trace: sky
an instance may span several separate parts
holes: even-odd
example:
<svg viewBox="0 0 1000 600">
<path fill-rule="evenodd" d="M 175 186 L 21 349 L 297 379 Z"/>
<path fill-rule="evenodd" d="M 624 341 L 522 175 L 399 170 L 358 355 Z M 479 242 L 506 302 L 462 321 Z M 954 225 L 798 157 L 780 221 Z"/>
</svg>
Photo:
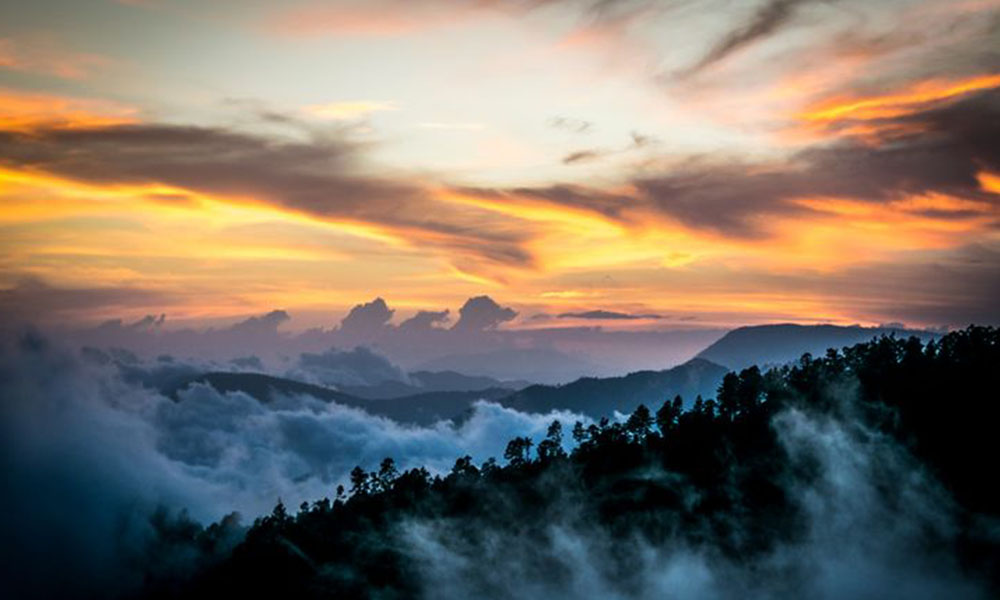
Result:
<svg viewBox="0 0 1000 600">
<path fill-rule="evenodd" d="M 996 0 L 760 0 L 477 0 L 263 1 L 255 0 L 41 0 L 0 5 L 0 306 L 6 314 L 40 320 L 88 322 L 166 313 L 169 323 L 210 322 L 282 309 L 293 315 L 289 327 L 336 322 L 352 306 L 380 295 L 391 302 L 400 321 L 421 310 L 455 310 L 469 297 L 486 294 L 519 312 L 505 327 L 532 327 L 534 317 L 589 313 L 588 322 L 630 328 L 713 327 L 772 322 L 887 323 L 934 327 L 1000 322 L 1000 7 Z M 596 310 L 641 317 L 605 319 Z"/>
</svg>

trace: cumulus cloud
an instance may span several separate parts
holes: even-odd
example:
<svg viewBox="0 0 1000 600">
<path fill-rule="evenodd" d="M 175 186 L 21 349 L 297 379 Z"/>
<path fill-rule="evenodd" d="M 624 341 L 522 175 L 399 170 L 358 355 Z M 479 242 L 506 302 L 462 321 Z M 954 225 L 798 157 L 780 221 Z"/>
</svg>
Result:
<svg viewBox="0 0 1000 600">
<path fill-rule="evenodd" d="M 248 334 L 252 335 L 265 334 L 271 334 L 275 333 L 280 325 L 290 320 L 290 316 L 285 310 L 275 310 L 259 317 L 254 316 L 231 326 L 230 331 L 237 334 Z"/>
<path fill-rule="evenodd" d="M 395 311 L 389 309 L 385 301 L 379 297 L 372 301 L 354 306 L 341 322 L 339 331 L 351 336 L 376 337 L 385 331 Z"/>
<path fill-rule="evenodd" d="M 502 323 L 512 320 L 517 316 L 517 312 L 508 307 L 502 307 L 488 296 L 479 296 L 468 299 L 459 310 L 460 317 L 453 327 L 453 331 L 460 332 L 477 332 L 494 329 Z"/>
<path fill-rule="evenodd" d="M 430 311 L 422 310 L 412 317 L 400 323 L 399 328 L 400 332 L 411 332 L 416 333 L 430 331 L 436 329 L 440 329 L 439 325 L 446 323 L 449 317 L 450 311 L 447 309 L 440 311 Z"/>
</svg>

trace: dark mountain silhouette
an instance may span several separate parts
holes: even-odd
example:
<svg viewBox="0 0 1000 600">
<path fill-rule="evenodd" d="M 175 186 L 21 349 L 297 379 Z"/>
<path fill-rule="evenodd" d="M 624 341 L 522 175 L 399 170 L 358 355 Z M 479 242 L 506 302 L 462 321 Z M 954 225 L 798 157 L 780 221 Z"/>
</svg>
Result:
<svg viewBox="0 0 1000 600">
<path fill-rule="evenodd" d="M 208 384 L 220 392 L 243 392 L 263 403 L 270 403 L 280 396 L 309 396 L 324 401 L 361 409 L 374 415 L 386 417 L 402 423 L 428 425 L 438 421 L 460 417 L 476 400 L 496 400 L 511 393 L 509 389 L 499 388 L 488 388 L 483 390 L 461 391 L 427 392 L 397 398 L 383 399 L 361 398 L 341 391 L 284 378 L 254 373 L 209 372 L 174 382 L 165 392 L 173 398 L 178 398 L 179 391 L 197 383 Z"/>
<path fill-rule="evenodd" d="M 518 380 L 502 381 L 491 377 L 481 376 L 474 376 L 448 370 L 449 371 L 417 371 L 409 373 L 410 378 L 428 391 L 466 391 L 493 388 L 506 388 L 516 390 L 529 386 L 532 382 Z"/>
<path fill-rule="evenodd" d="M 489 388 L 484 390 L 462 391 L 446 391 L 428 392 L 397 398 L 370 400 L 363 400 L 362 408 L 373 414 L 386 417 L 404 423 L 411 423 L 421 425 L 429 425 L 439 421 L 459 419 L 478 400 L 498 401 L 511 392 L 503 388 Z"/>
<path fill-rule="evenodd" d="M 301 382 L 289 379 L 257 373 L 225 372 L 208 372 L 175 381 L 168 387 L 160 391 L 177 400 L 179 392 L 196 383 L 206 384 L 223 393 L 240 392 L 245 393 L 263 403 L 273 402 L 278 396 L 308 395 L 329 402 L 336 402 L 349 406 L 360 406 L 364 400 L 342 392 L 321 386 Z"/>
<path fill-rule="evenodd" d="M 500 387 L 471 390 L 432 391 L 385 398 L 361 397 L 355 394 L 264 374 L 216 372 L 207 373 L 175 381 L 165 392 L 176 399 L 178 391 L 196 383 L 208 384 L 221 392 L 243 392 L 265 403 L 273 401 L 276 396 L 309 395 L 321 400 L 362 409 L 372 414 L 386 417 L 405 423 L 428 424 L 447 419 L 459 420 L 465 417 L 476 400 L 488 400 L 527 413 L 545 413 L 555 410 L 571 411 L 597 418 L 617 412 L 629 413 L 642 403 L 655 405 L 678 394 L 692 399 L 698 395 L 711 396 L 728 369 L 702 359 L 695 359 L 683 365 L 662 371 L 640 371 L 620 377 L 604 378 L 583 378 L 561 386 L 533 385 L 516 392 Z M 484 383 L 492 381 L 488 378 L 475 378 L 459 375 L 422 374 L 429 381 L 457 383 L 464 380 Z"/>
<path fill-rule="evenodd" d="M 492 377 L 467 375 L 453 371 L 416 371 L 407 374 L 410 383 L 399 381 L 384 381 L 378 384 L 363 386 L 338 386 L 341 391 L 356 397 L 370 399 L 389 399 L 435 392 L 469 392 L 481 390 L 497 389 L 518 390 L 531 385 L 531 382 L 521 381 L 502 381 Z"/>
<path fill-rule="evenodd" d="M 729 369 L 706 360 L 697 358 L 669 370 L 653 371 L 638 371 L 621 377 L 601 378 L 582 378 L 562 386 L 538 385 L 530 386 L 501 400 L 504 405 L 526 412 L 543 413 L 553 410 L 569 410 L 597 418 L 608 415 L 615 411 L 629 413 L 641 404 L 656 406 L 677 395 L 693 400 L 698 395 L 711 397 Z"/>
<path fill-rule="evenodd" d="M 755 365 L 765 366 L 785 364 L 798 359 L 803 354 L 821 355 L 831 348 L 837 349 L 868 341 L 880 336 L 889 335 L 904 338 L 914 335 L 925 341 L 939 336 L 931 332 L 910 330 L 894 327 L 875 327 L 820 325 L 775 324 L 769 325 L 739 327 L 729 332 L 696 356 L 735 370 Z"/>
</svg>

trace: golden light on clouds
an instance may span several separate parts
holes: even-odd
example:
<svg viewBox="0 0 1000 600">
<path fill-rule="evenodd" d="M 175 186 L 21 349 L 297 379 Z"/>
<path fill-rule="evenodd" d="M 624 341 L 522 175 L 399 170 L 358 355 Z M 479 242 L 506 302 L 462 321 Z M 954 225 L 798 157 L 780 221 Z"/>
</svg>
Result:
<svg viewBox="0 0 1000 600">
<path fill-rule="evenodd" d="M 0 88 L 0 131 L 12 131 L 29 132 L 43 126 L 70 129 L 81 129 L 91 127 L 101 127 L 136 123 L 138 119 L 138 112 L 135 108 L 122 105 L 116 102 L 97 99 L 75 98 L 47 94 L 29 93 Z"/>
<path fill-rule="evenodd" d="M 848 119 L 859 120 L 875 120 L 903 116 L 934 103 L 945 102 L 973 92 L 1000 87 L 1000 74 L 979 76 L 960 80 L 945 80 L 935 79 L 917 82 L 903 90 L 886 94 L 863 97 L 844 96 L 825 100 L 811 107 L 799 115 L 802 120 L 814 122 L 829 122 Z"/>
<path fill-rule="evenodd" d="M 995 194 L 1000 194 L 1000 174 L 982 171 L 977 174 L 978 182 L 983 190 Z"/>
<path fill-rule="evenodd" d="M 161 22 L 150 22 L 150 45 L 126 49 L 131 39 L 100 39 L 89 26 L 64 32 L 6 33 L 0 44 L 0 290 L 31 276 L 55 287 L 120 286 L 158 292 L 148 310 L 205 314 L 348 305 L 382 294 L 399 307 L 454 307 L 477 293 L 545 312 L 549 307 L 705 314 L 720 319 L 869 320 L 904 301 L 918 307 L 942 302 L 937 287 L 912 274 L 933 267 L 956 278 L 956 302 L 979 295 L 1000 242 L 1000 172 L 995 145 L 1000 75 L 988 66 L 986 15 L 992 3 L 925 3 L 899 10 L 871 2 L 857 8 L 873 27 L 855 27 L 840 11 L 813 6 L 825 19 L 779 18 L 774 32 L 742 27 L 747 11 L 721 10 L 714 27 L 687 13 L 646 6 L 583 12 L 577 3 L 479 3 L 458 8 L 431 3 L 394 2 L 250 9 L 223 31 L 224 6 L 190 30 L 192 47 L 169 57 L 156 50 Z M 190 18 L 187 9 L 129 11 L 134 20 Z M 878 285 L 887 275 L 914 282 L 900 298 Z"/>
</svg>

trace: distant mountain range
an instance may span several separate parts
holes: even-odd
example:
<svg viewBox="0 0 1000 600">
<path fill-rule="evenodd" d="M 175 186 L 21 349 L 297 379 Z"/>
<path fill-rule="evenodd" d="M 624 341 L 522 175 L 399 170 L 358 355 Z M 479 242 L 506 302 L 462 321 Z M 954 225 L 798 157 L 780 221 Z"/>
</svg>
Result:
<svg viewBox="0 0 1000 600">
<path fill-rule="evenodd" d="M 389 381 L 367 386 L 343 386 L 337 390 L 280 377 L 254 373 L 209 372 L 175 379 L 164 391 L 176 399 L 180 390 L 196 383 L 208 384 L 221 392 L 244 392 L 265 403 L 280 395 L 308 395 L 318 399 L 357 408 L 401 422 L 426 425 L 442 420 L 464 418 L 476 400 L 488 400 L 523 412 L 546 413 L 555 410 L 571 411 L 597 419 L 618 412 L 629 413 L 642 403 L 654 410 L 676 395 L 681 395 L 688 406 L 699 395 L 712 399 L 725 373 L 755 365 L 780 365 L 796 360 L 806 352 L 821 356 L 829 348 L 841 348 L 884 335 L 903 337 L 914 335 L 926 339 L 937 337 L 935 333 L 888 327 L 865 328 L 824 325 L 809 326 L 781 324 L 738 328 L 731 331 L 686 363 L 670 369 L 637 371 L 623 376 L 602 378 L 586 377 L 561 385 L 532 385 L 519 381 L 504 381 L 488 376 L 471 376 L 453 371 L 416 371 L 408 374 L 409 382 Z M 520 360 L 530 359 L 533 355 L 528 351 Z"/>
<path fill-rule="evenodd" d="M 599 378 L 583 378 L 561 386 L 533 385 L 500 400 L 504 405 L 525 412 L 541 413 L 553 410 L 569 410 L 598 418 L 609 415 L 614 411 L 629 413 L 642 403 L 655 411 L 664 402 L 680 394 L 688 404 L 698 395 L 713 397 L 718 386 L 728 369 L 704 359 L 696 358 L 688 362 L 668 370 L 654 371 L 638 371 L 621 377 Z"/>
<path fill-rule="evenodd" d="M 475 390 L 432 391 L 394 398 L 364 398 L 346 392 L 284 378 L 254 373 L 209 372 L 175 381 L 164 392 L 177 399 L 181 391 L 196 383 L 209 385 L 221 392 L 243 392 L 266 404 L 279 396 L 307 395 L 322 400 L 357 408 L 401 422 L 425 425 L 442 420 L 463 418 L 476 400 L 488 400 L 523 412 L 540 413 L 563 410 L 584 414 L 596 419 L 614 412 L 630 412 L 643 402 L 655 410 L 665 401 L 680 393 L 689 403 L 697 395 L 711 396 L 728 369 L 701 359 L 697 359 L 664 371 L 640 371 L 622 377 L 604 378 L 583 378 L 563 386 L 533 385 L 518 391 L 497 387 Z"/>
<path fill-rule="evenodd" d="M 410 383 L 399 381 L 385 381 L 375 385 L 337 386 L 342 391 L 356 397 L 368 399 L 389 399 L 438 392 L 465 392 L 494 389 L 518 390 L 531 385 L 531 382 L 518 380 L 510 381 L 503 381 L 492 377 L 467 375 L 453 371 L 415 371 L 407 374 Z"/>
<path fill-rule="evenodd" d="M 456 418 L 468 410 L 477 399 L 496 401 L 512 392 L 508 389 L 496 388 L 468 391 L 442 391 L 421 393 L 397 398 L 381 399 L 361 398 L 344 392 L 285 378 L 256 373 L 210 372 L 174 382 L 170 389 L 164 391 L 173 398 L 178 399 L 181 391 L 195 384 L 206 384 L 223 393 L 240 392 L 245 393 L 263 403 L 270 403 L 280 396 L 310 396 L 320 400 L 356 408 L 403 423 L 428 425 L 441 420 Z"/>
<path fill-rule="evenodd" d="M 741 327 L 730 331 L 696 356 L 738 371 L 753 365 L 765 366 L 780 365 L 799 359 L 806 352 L 817 356 L 825 354 L 828 348 L 839 349 L 886 335 L 901 337 L 917 336 L 925 341 L 940 336 L 931 332 L 892 327 L 874 327 L 819 325 L 774 324 L 770 325 Z"/>
</svg>

